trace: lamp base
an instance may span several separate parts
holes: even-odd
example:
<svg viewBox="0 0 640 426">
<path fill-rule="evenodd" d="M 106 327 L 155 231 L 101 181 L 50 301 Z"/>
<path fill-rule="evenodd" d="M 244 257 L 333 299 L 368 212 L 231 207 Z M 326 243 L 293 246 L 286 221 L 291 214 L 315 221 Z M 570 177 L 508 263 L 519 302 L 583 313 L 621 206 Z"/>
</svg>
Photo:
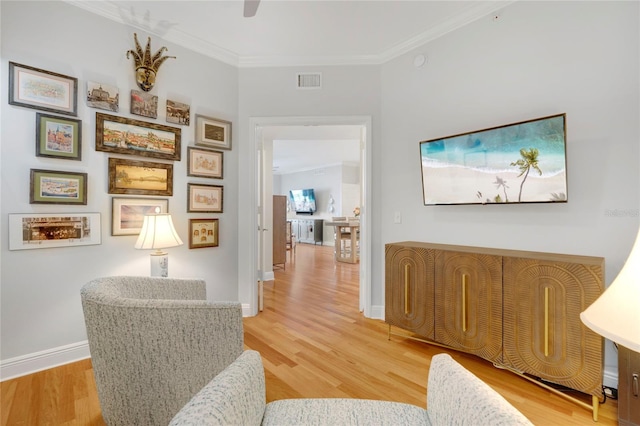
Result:
<svg viewBox="0 0 640 426">
<path fill-rule="evenodd" d="M 168 277 L 168 253 L 159 251 L 153 253 L 150 255 L 151 275 L 153 277 Z"/>
</svg>

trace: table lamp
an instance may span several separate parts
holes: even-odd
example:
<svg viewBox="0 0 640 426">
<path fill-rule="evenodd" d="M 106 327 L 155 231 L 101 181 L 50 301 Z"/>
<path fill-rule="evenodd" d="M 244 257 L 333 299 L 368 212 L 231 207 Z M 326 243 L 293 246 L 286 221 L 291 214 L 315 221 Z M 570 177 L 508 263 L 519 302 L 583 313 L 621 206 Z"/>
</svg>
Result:
<svg viewBox="0 0 640 426">
<path fill-rule="evenodd" d="M 168 277 L 168 253 L 160 249 L 178 246 L 183 244 L 173 225 L 170 214 L 152 214 L 150 215 L 145 215 L 141 231 L 134 247 L 137 249 L 152 249 L 157 251 L 150 253 L 151 277 Z"/>
<path fill-rule="evenodd" d="M 582 322 L 595 332 L 610 340 L 636 352 L 640 352 L 640 232 L 639 232 L 633 247 L 621 271 L 601 296 L 580 315 Z"/>
</svg>

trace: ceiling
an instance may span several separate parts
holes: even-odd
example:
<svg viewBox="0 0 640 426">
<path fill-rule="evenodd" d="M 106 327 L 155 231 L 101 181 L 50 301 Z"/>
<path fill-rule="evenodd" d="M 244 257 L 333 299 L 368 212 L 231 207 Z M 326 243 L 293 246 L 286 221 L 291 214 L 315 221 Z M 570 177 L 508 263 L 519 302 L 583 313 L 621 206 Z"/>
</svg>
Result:
<svg viewBox="0 0 640 426">
<path fill-rule="evenodd" d="M 480 18 L 498 16 L 499 10 L 516 0 L 495 1 L 375 0 L 261 0 L 256 15 L 250 18 L 243 17 L 243 0 L 153 1 L 63 0 L 70 4 L 129 26 L 134 30 L 144 32 L 237 67 L 361 65 L 383 63 L 419 47 L 432 40 Z M 344 129 L 350 126 L 324 126 L 318 127 L 292 126 L 270 129 L 274 141 L 273 174 L 282 174 L 339 164 L 359 162 L 359 129 Z"/>
<path fill-rule="evenodd" d="M 473 21 L 494 13 L 514 1 L 412 0 L 408 1 L 392 0 L 261 0 L 256 15 L 250 18 L 243 17 L 243 0 L 175 1 L 151 1 L 64 0 L 68 3 L 153 35 L 238 67 L 365 64 L 381 64 Z"/>
</svg>

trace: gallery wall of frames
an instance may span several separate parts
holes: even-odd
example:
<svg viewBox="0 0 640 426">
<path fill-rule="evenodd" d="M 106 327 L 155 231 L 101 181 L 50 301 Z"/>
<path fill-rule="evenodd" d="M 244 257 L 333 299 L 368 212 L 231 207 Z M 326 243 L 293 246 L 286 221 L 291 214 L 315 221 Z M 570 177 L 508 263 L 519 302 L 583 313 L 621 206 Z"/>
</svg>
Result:
<svg viewBox="0 0 640 426">
<path fill-rule="evenodd" d="M 30 168 L 29 203 L 51 205 L 50 213 L 9 213 L 9 250 L 22 250 L 102 244 L 102 218 L 100 213 L 85 212 L 82 208 L 94 194 L 87 190 L 91 174 L 77 169 L 73 163 L 83 159 L 83 144 L 92 143 L 96 149 L 90 153 L 108 156 L 108 192 L 111 196 L 110 236 L 138 235 L 145 214 L 169 213 L 169 202 L 174 190 L 174 162 L 187 161 L 187 205 L 170 207 L 197 216 L 188 218 L 188 228 L 179 232 L 188 234 L 189 249 L 219 247 L 219 217 L 214 215 L 223 213 L 224 185 L 220 184 L 224 176 L 224 154 L 231 149 L 232 122 L 226 120 L 192 113 L 190 105 L 170 99 L 161 99 L 148 91 L 131 88 L 122 88 L 100 81 L 81 81 L 76 77 L 59 73 L 55 70 L 38 68 L 38 64 L 25 64 L 9 61 L 9 89 L 8 104 L 34 110 L 35 140 L 35 156 L 59 160 L 61 166 L 54 169 Z M 95 128 L 91 135 L 82 134 L 82 122 L 78 117 L 78 102 L 85 102 L 95 116 Z M 186 160 L 182 155 L 183 130 L 191 127 L 193 118 L 195 126 L 192 145 L 186 148 Z M 55 205 L 79 206 L 77 212 L 56 213 Z M 122 95 L 129 97 L 130 110 L 128 115 L 122 113 L 120 106 Z M 159 108 L 164 108 L 164 114 L 159 114 Z"/>
</svg>

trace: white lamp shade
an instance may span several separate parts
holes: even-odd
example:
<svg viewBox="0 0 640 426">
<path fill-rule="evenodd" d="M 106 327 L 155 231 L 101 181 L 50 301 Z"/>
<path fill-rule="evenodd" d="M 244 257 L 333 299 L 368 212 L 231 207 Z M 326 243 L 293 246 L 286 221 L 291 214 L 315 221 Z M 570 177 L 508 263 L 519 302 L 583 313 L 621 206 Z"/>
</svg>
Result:
<svg viewBox="0 0 640 426">
<path fill-rule="evenodd" d="M 159 249 L 178 246 L 183 244 L 173 225 L 170 214 L 145 215 L 142 228 L 134 247 L 137 249 Z"/>
<path fill-rule="evenodd" d="M 639 232 L 631 252 L 620 273 L 600 297 L 579 316 L 584 324 L 602 336 L 636 352 L 640 352 L 640 232 Z"/>
</svg>

